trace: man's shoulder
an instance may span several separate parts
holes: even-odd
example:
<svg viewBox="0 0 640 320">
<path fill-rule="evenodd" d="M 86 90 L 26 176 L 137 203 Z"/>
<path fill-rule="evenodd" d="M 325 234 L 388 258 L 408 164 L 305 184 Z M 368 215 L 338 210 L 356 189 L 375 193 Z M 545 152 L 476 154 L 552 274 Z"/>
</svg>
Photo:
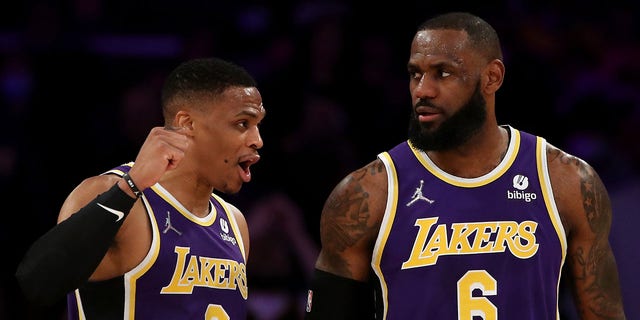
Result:
<svg viewBox="0 0 640 320">
<path fill-rule="evenodd" d="M 116 166 L 105 171 L 100 174 L 103 175 L 107 175 L 112 174 L 110 175 L 116 174 L 114 175 L 122 176 L 122 175 L 130 170 L 134 164 L 134 162 L 133 161 L 129 161 Z"/>
</svg>

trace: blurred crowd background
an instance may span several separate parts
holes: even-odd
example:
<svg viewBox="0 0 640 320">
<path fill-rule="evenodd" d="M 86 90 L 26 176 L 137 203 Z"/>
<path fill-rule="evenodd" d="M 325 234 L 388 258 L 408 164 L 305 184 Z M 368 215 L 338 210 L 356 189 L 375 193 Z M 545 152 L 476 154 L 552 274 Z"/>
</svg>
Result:
<svg viewBox="0 0 640 320">
<path fill-rule="evenodd" d="M 268 114 L 261 129 L 265 144 L 260 162 L 252 168 L 253 180 L 237 195 L 225 197 L 246 213 L 252 235 L 252 249 L 248 266 L 253 320 L 301 319 L 308 280 L 319 248 L 319 217 L 325 198 L 344 175 L 374 159 L 376 155 L 405 139 L 410 102 L 406 66 L 410 42 L 418 24 L 434 14 L 453 9 L 478 14 L 498 29 L 505 55 L 506 79 L 497 96 L 498 121 L 546 137 L 551 143 L 590 162 L 608 187 L 614 210 L 611 241 L 617 259 L 628 319 L 640 319 L 640 278 L 636 276 L 640 259 L 640 205 L 640 3 L 636 1 L 531 1 L 519 0 L 454 2 L 446 1 L 224 1 L 194 0 L 172 1 L 75 0 L 63 1 L 26 0 L 4 2 L 0 11 L 0 120 L 0 191 L 3 207 L 0 236 L 4 248 L 0 292 L 0 319 L 63 319 L 64 301 L 47 309 L 26 304 L 12 274 L 29 245 L 55 224 L 59 208 L 67 195 L 82 179 L 134 159 L 149 129 L 162 123 L 159 100 L 161 87 L 166 74 L 185 59 L 214 55 L 231 60 L 247 68 L 257 79 Z M 567 308 L 566 319 L 576 319 Z"/>
</svg>

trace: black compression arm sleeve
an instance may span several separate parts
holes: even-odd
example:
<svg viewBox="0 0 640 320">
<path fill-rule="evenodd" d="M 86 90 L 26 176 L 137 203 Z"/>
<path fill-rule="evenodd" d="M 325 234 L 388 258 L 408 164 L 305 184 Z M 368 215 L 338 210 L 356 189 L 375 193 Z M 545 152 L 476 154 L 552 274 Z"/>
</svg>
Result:
<svg viewBox="0 0 640 320">
<path fill-rule="evenodd" d="M 375 315 L 374 294 L 373 286 L 368 283 L 346 278 L 317 269 L 315 269 L 308 298 L 305 320 L 331 319 L 332 320 L 373 320 Z"/>
<path fill-rule="evenodd" d="M 25 295 L 30 301 L 43 305 L 51 305 L 70 291 L 74 290 L 87 280 L 102 260 L 123 222 L 136 200 L 128 195 L 115 184 L 111 189 L 99 195 L 91 202 L 67 219 L 54 227 L 32 244 L 19 265 L 16 272 L 16 277 Z"/>
</svg>

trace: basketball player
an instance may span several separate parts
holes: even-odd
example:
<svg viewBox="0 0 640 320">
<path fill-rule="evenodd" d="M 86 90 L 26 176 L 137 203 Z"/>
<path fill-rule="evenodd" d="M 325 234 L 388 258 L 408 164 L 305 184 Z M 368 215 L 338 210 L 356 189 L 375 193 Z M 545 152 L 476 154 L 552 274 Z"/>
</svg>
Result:
<svg viewBox="0 0 640 320">
<path fill-rule="evenodd" d="M 405 319 L 559 319 L 559 283 L 562 275 L 570 276 L 578 312 L 582 319 L 625 319 L 616 265 L 608 240 L 612 214 L 607 191 L 593 168 L 582 160 L 560 150 L 543 139 L 510 126 L 497 124 L 495 112 L 495 94 L 502 84 L 505 72 L 499 39 L 494 29 L 479 17 L 465 13 L 449 13 L 428 20 L 418 28 L 411 45 L 408 67 L 412 108 L 408 140 L 379 155 L 377 159 L 344 178 L 330 194 L 323 209 L 320 229 L 322 246 L 307 303 L 306 319 L 375 319 Z"/>
<path fill-rule="evenodd" d="M 258 126 L 265 115 L 262 98 L 254 80 L 244 69 L 232 63 L 215 58 L 188 60 L 176 68 L 169 76 L 163 88 L 162 99 L 164 127 L 152 128 L 134 161 L 119 166 L 83 181 L 70 193 L 59 213 L 58 224 L 34 243 L 19 266 L 16 274 L 27 298 L 45 305 L 67 296 L 69 319 L 215 319 L 244 319 L 247 315 L 247 284 L 246 263 L 249 252 L 248 228 L 241 212 L 213 192 L 232 194 L 238 192 L 243 184 L 251 180 L 250 167 L 260 159 L 258 151 L 263 145 Z"/>
</svg>

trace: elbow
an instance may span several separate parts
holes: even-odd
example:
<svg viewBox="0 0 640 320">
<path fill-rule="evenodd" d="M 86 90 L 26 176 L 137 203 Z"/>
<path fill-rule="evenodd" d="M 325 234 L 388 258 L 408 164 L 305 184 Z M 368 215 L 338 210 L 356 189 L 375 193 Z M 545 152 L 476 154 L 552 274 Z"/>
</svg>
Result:
<svg viewBox="0 0 640 320">
<path fill-rule="evenodd" d="M 15 274 L 15 277 L 25 299 L 31 304 L 42 307 L 50 307 L 57 303 L 62 301 L 68 291 L 64 289 L 56 283 L 56 276 L 47 270 L 43 270 L 43 268 L 34 267 L 27 263 L 22 262 L 18 267 Z"/>
</svg>

